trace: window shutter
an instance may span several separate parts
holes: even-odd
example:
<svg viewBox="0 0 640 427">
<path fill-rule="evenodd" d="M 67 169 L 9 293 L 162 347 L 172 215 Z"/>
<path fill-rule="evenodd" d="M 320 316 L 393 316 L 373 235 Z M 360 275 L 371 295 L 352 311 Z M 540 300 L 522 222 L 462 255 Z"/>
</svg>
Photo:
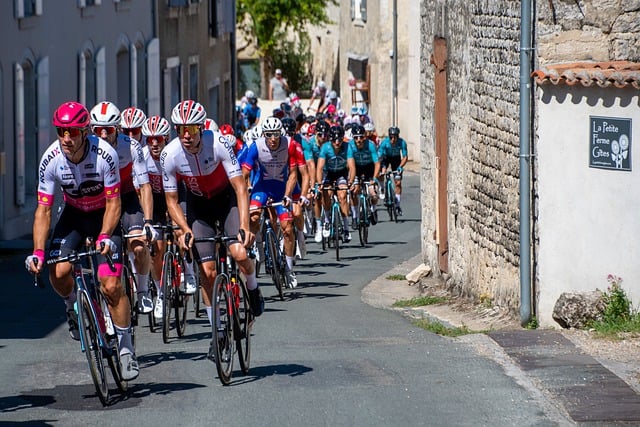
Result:
<svg viewBox="0 0 640 427">
<path fill-rule="evenodd" d="M 41 0 L 36 0 L 35 7 L 35 15 L 40 16 L 42 15 L 43 11 L 43 1 Z"/>
<path fill-rule="evenodd" d="M 364 22 L 368 21 L 367 20 L 367 0 L 360 0 L 360 19 Z"/>
<path fill-rule="evenodd" d="M 105 47 L 101 47 L 96 53 L 95 57 L 96 63 L 96 98 L 98 102 L 107 99 L 106 82 L 106 56 Z"/>
<path fill-rule="evenodd" d="M 49 57 L 44 57 L 37 63 L 37 105 L 38 134 L 37 138 L 38 142 L 38 154 L 42 154 L 51 141 L 50 129 L 51 125 L 50 116 L 50 90 L 49 67 Z"/>
<path fill-rule="evenodd" d="M 25 109 L 24 88 L 24 72 L 21 64 L 15 64 L 14 69 L 15 98 L 14 100 L 15 122 L 15 204 L 19 206 L 24 206 L 26 193 L 25 158 L 25 117 L 24 113 Z"/>
<path fill-rule="evenodd" d="M 160 43 L 158 38 L 153 38 L 147 46 L 147 84 L 148 102 L 147 111 L 149 115 L 161 115 L 161 100 L 160 59 Z"/>
<path fill-rule="evenodd" d="M 24 18 L 25 11 L 24 8 L 24 0 L 14 0 L 14 4 L 15 18 L 17 19 Z"/>
</svg>

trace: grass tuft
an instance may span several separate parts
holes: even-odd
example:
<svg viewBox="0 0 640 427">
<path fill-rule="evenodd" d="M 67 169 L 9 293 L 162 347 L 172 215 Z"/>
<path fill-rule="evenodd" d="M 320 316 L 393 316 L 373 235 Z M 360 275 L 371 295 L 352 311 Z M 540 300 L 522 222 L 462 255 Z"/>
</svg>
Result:
<svg viewBox="0 0 640 427">
<path fill-rule="evenodd" d="M 445 297 L 427 296 L 423 296 L 421 297 L 415 297 L 409 300 L 400 300 L 393 303 L 392 307 L 417 307 L 429 305 L 440 304 L 447 302 L 449 300 Z"/>
<path fill-rule="evenodd" d="M 398 281 L 406 280 L 406 275 L 398 274 L 394 274 L 386 277 L 387 280 Z"/>
<path fill-rule="evenodd" d="M 441 323 L 436 321 L 431 320 L 427 318 L 423 318 L 421 319 L 417 319 L 412 322 L 415 325 L 430 332 L 435 333 L 442 336 L 453 337 L 457 337 L 465 335 L 475 333 L 470 330 L 464 325 L 460 327 L 451 328 L 447 327 Z"/>
</svg>

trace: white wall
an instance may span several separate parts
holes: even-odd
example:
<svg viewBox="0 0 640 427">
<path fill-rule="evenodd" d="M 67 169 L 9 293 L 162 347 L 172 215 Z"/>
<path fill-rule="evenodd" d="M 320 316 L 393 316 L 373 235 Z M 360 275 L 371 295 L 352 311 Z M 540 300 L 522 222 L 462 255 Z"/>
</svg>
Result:
<svg viewBox="0 0 640 427">
<path fill-rule="evenodd" d="M 622 286 L 628 293 L 636 307 L 640 302 L 640 92 L 633 89 L 543 85 L 540 90 L 537 151 L 539 210 L 537 226 L 539 234 L 538 281 L 538 313 L 541 326 L 558 326 L 552 319 L 553 306 L 562 292 L 572 291 L 604 290 L 608 287 L 607 276 L 613 274 L 623 278 Z M 590 128 L 589 116 L 599 116 L 632 119 L 631 142 L 631 171 L 606 170 L 589 167 Z"/>
</svg>

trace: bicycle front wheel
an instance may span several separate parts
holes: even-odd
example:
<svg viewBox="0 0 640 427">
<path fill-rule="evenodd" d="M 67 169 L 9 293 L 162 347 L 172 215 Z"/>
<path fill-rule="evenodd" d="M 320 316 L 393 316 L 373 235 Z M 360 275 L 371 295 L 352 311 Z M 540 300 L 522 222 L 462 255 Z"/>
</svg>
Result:
<svg viewBox="0 0 640 427">
<path fill-rule="evenodd" d="M 213 312 L 214 320 L 212 330 L 212 337 L 215 343 L 215 359 L 217 372 L 220 380 L 223 385 L 228 385 L 231 380 L 232 373 L 235 342 L 233 334 L 233 317 L 234 309 L 233 302 L 229 297 L 227 290 L 229 283 L 229 277 L 225 274 L 220 274 L 215 278 L 213 289 L 213 300 L 214 298 Z"/>
<path fill-rule="evenodd" d="M 277 290 L 280 299 L 283 301 L 284 297 L 283 293 L 284 283 L 282 280 L 282 276 L 280 269 L 281 260 L 280 260 L 278 244 L 275 233 L 271 229 L 266 232 L 266 240 L 268 255 L 271 259 L 271 273 L 272 281 Z"/>
<path fill-rule="evenodd" d="M 163 323 L 162 327 L 163 339 L 164 344 L 169 342 L 172 306 L 174 290 L 173 284 L 175 272 L 173 265 L 174 258 L 172 252 L 167 252 L 164 257 L 162 274 L 163 308 Z"/>
<path fill-rule="evenodd" d="M 77 302 L 79 313 L 79 324 L 82 337 L 82 342 L 84 346 L 84 351 L 88 362 L 91 376 L 99 398 L 104 407 L 109 404 L 109 391 L 104 361 L 99 337 L 100 333 L 89 298 L 84 292 L 79 292 Z"/>
<path fill-rule="evenodd" d="M 359 238 L 361 246 L 364 247 L 367 243 L 368 236 L 367 213 L 367 205 L 362 198 L 359 202 L 358 213 L 359 211 L 358 226 Z"/>
<path fill-rule="evenodd" d="M 333 241 L 335 248 L 336 257 L 336 261 L 340 261 L 340 251 L 341 219 L 340 210 L 336 207 L 334 207 L 332 217 L 332 235 Z"/>
<path fill-rule="evenodd" d="M 248 290 L 238 275 L 236 278 L 237 282 L 233 285 L 237 291 L 234 291 L 235 307 L 234 323 L 236 343 L 238 351 L 238 357 L 241 369 L 244 374 L 248 373 L 250 365 L 251 345 L 250 329 L 253 321 L 253 317 L 250 306 Z"/>
</svg>

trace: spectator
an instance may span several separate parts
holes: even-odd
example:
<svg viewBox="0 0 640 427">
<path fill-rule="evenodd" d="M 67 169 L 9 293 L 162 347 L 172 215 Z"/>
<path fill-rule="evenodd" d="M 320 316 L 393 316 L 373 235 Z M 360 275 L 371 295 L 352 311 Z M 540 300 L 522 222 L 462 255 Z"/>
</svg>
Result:
<svg viewBox="0 0 640 427">
<path fill-rule="evenodd" d="M 270 80 L 269 95 L 269 100 L 285 100 L 287 96 L 287 92 L 289 91 L 289 87 L 287 81 L 283 78 L 281 69 L 275 69 L 275 76 Z"/>
</svg>

